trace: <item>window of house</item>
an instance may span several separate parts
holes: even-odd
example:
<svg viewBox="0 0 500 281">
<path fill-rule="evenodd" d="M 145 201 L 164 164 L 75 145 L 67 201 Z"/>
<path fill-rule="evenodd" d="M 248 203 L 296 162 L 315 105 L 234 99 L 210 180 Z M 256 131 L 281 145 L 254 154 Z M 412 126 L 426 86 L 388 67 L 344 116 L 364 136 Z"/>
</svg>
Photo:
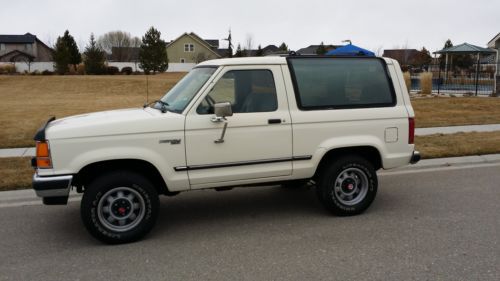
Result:
<svg viewBox="0 0 500 281">
<path fill-rule="evenodd" d="M 180 63 L 185 63 L 185 58 L 180 58 Z"/>
<path fill-rule="evenodd" d="M 28 51 L 32 51 L 32 44 L 25 44 L 25 50 Z"/>
<path fill-rule="evenodd" d="M 236 70 L 226 72 L 217 82 L 209 93 L 198 107 L 197 114 L 213 114 L 213 104 L 223 102 L 231 102 L 233 113 L 269 112 L 277 110 L 277 100 L 275 84 L 271 70 Z"/>
<path fill-rule="evenodd" d="M 0 51 L 6 50 L 5 49 L 5 45 L 6 44 L 2 43 L 0 45 Z"/>
<path fill-rule="evenodd" d="M 332 109 L 373 107 L 387 107 L 395 105 L 395 96 L 393 87 L 388 75 L 385 62 L 378 58 L 288 58 L 288 63 L 292 74 L 298 106 L 303 110 Z"/>
<path fill-rule="evenodd" d="M 184 44 L 184 52 L 194 52 L 194 44 L 190 43 L 186 44 Z"/>
</svg>

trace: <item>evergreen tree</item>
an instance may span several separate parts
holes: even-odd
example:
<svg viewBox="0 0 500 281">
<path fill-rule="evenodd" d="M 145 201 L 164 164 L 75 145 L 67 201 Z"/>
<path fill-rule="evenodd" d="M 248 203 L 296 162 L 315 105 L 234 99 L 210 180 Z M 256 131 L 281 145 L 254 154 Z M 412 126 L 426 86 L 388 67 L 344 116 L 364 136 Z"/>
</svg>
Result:
<svg viewBox="0 0 500 281">
<path fill-rule="evenodd" d="M 66 30 L 63 36 L 63 40 L 65 43 L 68 49 L 69 53 L 69 64 L 71 64 L 74 66 L 74 70 L 76 71 L 77 65 L 82 61 L 80 52 L 79 51 L 76 43 L 72 35 L 70 35 L 68 30 Z"/>
<path fill-rule="evenodd" d="M 287 45 L 283 42 L 279 47 L 280 48 L 278 48 L 280 52 L 288 52 L 289 50 Z"/>
<path fill-rule="evenodd" d="M 105 69 L 104 60 L 105 62 L 105 53 L 96 42 L 93 34 L 90 35 L 89 45 L 85 48 L 84 57 L 85 70 L 86 74 L 103 74 Z"/>
<path fill-rule="evenodd" d="M 152 26 L 145 34 L 142 38 L 142 43 L 140 47 L 139 56 L 139 66 L 143 69 L 146 74 L 166 71 L 168 67 L 168 59 L 166 46 L 166 42 L 160 38 L 161 33 Z"/>
<path fill-rule="evenodd" d="M 256 51 L 255 56 L 263 56 L 264 54 L 263 50 L 262 49 L 260 44 L 259 43 L 258 48 Z"/>
<path fill-rule="evenodd" d="M 54 47 L 53 57 L 54 63 L 54 68 L 56 72 L 57 73 L 61 75 L 68 73 L 69 69 L 70 59 L 70 53 L 67 47 L 65 42 L 62 37 L 58 37 L 56 41 L 56 43 Z"/>
<path fill-rule="evenodd" d="M 236 52 L 234 56 L 235 57 L 241 57 L 245 56 L 243 54 L 242 48 L 241 50 L 241 46 L 239 43 L 237 46 Z"/>
<path fill-rule="evenodd" d="M 325 47 L 323 42 L 321 42 L 321 43 L 317 49 L 316 52 L 317 55 L 325 55 L 327 51 Z"/>
</svg>

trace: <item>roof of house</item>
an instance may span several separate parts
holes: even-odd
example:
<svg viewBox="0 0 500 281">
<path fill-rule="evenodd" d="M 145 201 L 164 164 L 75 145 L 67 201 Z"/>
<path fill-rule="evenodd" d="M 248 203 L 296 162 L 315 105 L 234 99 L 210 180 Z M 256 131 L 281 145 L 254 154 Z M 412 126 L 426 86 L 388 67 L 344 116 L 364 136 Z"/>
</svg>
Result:
<svg viewBox="0 0 500 281">
<path fill-rule="evenodd" d="M 202 39 L 202 38 L 193 32 L 188 33 L 186 32 L 182 34 L 182 35 L 171 41 L 167 44 L 167 47 L 174 43 L 174 42 L 178 40 L 184 36 L 188 36 L 190 37 L 199 43 L 205 46 L 206 47 L 216 55 L 220 57 L 221 55 L 218 53 L 216 48 L 218 47 L 218 40 L 214 39 L 208 39 L 209 42 L 207 42 L 207 40 Z M 217 41 L 217 44 L 214 42 Z M 212 45 L 212 44 L 216 44 L 217 45 Z"/>
<path fill-rule="evenodd" d="M 16 58 L 21 57 L 25 57 L 31 59 L 31 60 L 35 58 L 33 55 L 23 52 L 19 50 L 14 50 L 0 56 L 0 59 L 4 57 L 12 56 L 11 57 L 11 61 L 14 61 Z"/>
<path fill-rule="evenodd" d="M 415 49 L 386 49 L 385 51 L 384 49 L 383 57 L 389 57 L 406 55 L 413 55 L 419 53 L 419 51 Z"/>
<path fill-rule="evenodd" d="M 0 43 L 34 43 L 36 39 L 36 36 L 29 33 L 27 33 L 23 35 L 0 35 Z"/>
<path fill-rule="evenodd" d="M 217 39 L 202 39 L 206 42 L 211 46 L 215 48 L 218 48 L 219 46 L 219 40 Z"/>
</svg>

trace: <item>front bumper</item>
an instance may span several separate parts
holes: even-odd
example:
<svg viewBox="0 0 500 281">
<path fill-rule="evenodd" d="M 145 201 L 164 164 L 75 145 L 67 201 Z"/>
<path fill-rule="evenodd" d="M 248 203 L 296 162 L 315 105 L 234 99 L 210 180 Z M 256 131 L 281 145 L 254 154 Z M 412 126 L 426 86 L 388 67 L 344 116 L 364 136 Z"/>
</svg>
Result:
<svg viewBox="0 0 500 281">
<path fill-rule="evenodd" d="M 419 151 L 414 151 L 410 160 L 410 163 L 413 164 L 417 163 L 419 160 L 420 162 L 421 156 Z"/>
<path fill-rule="evenodd" d="M 42 197 L 45 204 L 66 204 L 69 194 L 73 177 L 72 175 L 56 176 L 40 177 L 35 173 L 33 177 L 32 185 L 38 197 Z"/>
</svg>

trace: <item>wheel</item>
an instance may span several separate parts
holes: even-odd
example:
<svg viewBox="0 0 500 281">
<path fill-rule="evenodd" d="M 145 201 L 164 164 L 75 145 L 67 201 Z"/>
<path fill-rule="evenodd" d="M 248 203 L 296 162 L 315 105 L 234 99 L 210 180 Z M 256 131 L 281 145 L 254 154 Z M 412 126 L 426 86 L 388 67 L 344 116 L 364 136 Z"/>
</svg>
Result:
<svg viewBox="0 0 500 281">
<path fill-rule="evenodd" d="M 376 196 L 378 183 L 376 172 L 372 164 L 361 157 L 357 156 L 344 156 L 323 169 L 320 174 L 317 186 L 317 194 L 320 201 L 326 209 L 336 215 L 345 216 L 360 214 L 370 206 Z"/>
<path fill-rule="evenodd" d="M 96 238 L 106 243 L 114 244 L 132 242 L 141 238 L 151 230 L 155 223 L 158 215 L 159 201 L 157 191 L 149 181 L 141 175 L 131 172 L 119 171 L 121 172 L 112 172 L 99 177 L 89 184 L 84 193 L 81 203 L 81 215 L 83 223 L 89 232 Z"/>
</svg>

